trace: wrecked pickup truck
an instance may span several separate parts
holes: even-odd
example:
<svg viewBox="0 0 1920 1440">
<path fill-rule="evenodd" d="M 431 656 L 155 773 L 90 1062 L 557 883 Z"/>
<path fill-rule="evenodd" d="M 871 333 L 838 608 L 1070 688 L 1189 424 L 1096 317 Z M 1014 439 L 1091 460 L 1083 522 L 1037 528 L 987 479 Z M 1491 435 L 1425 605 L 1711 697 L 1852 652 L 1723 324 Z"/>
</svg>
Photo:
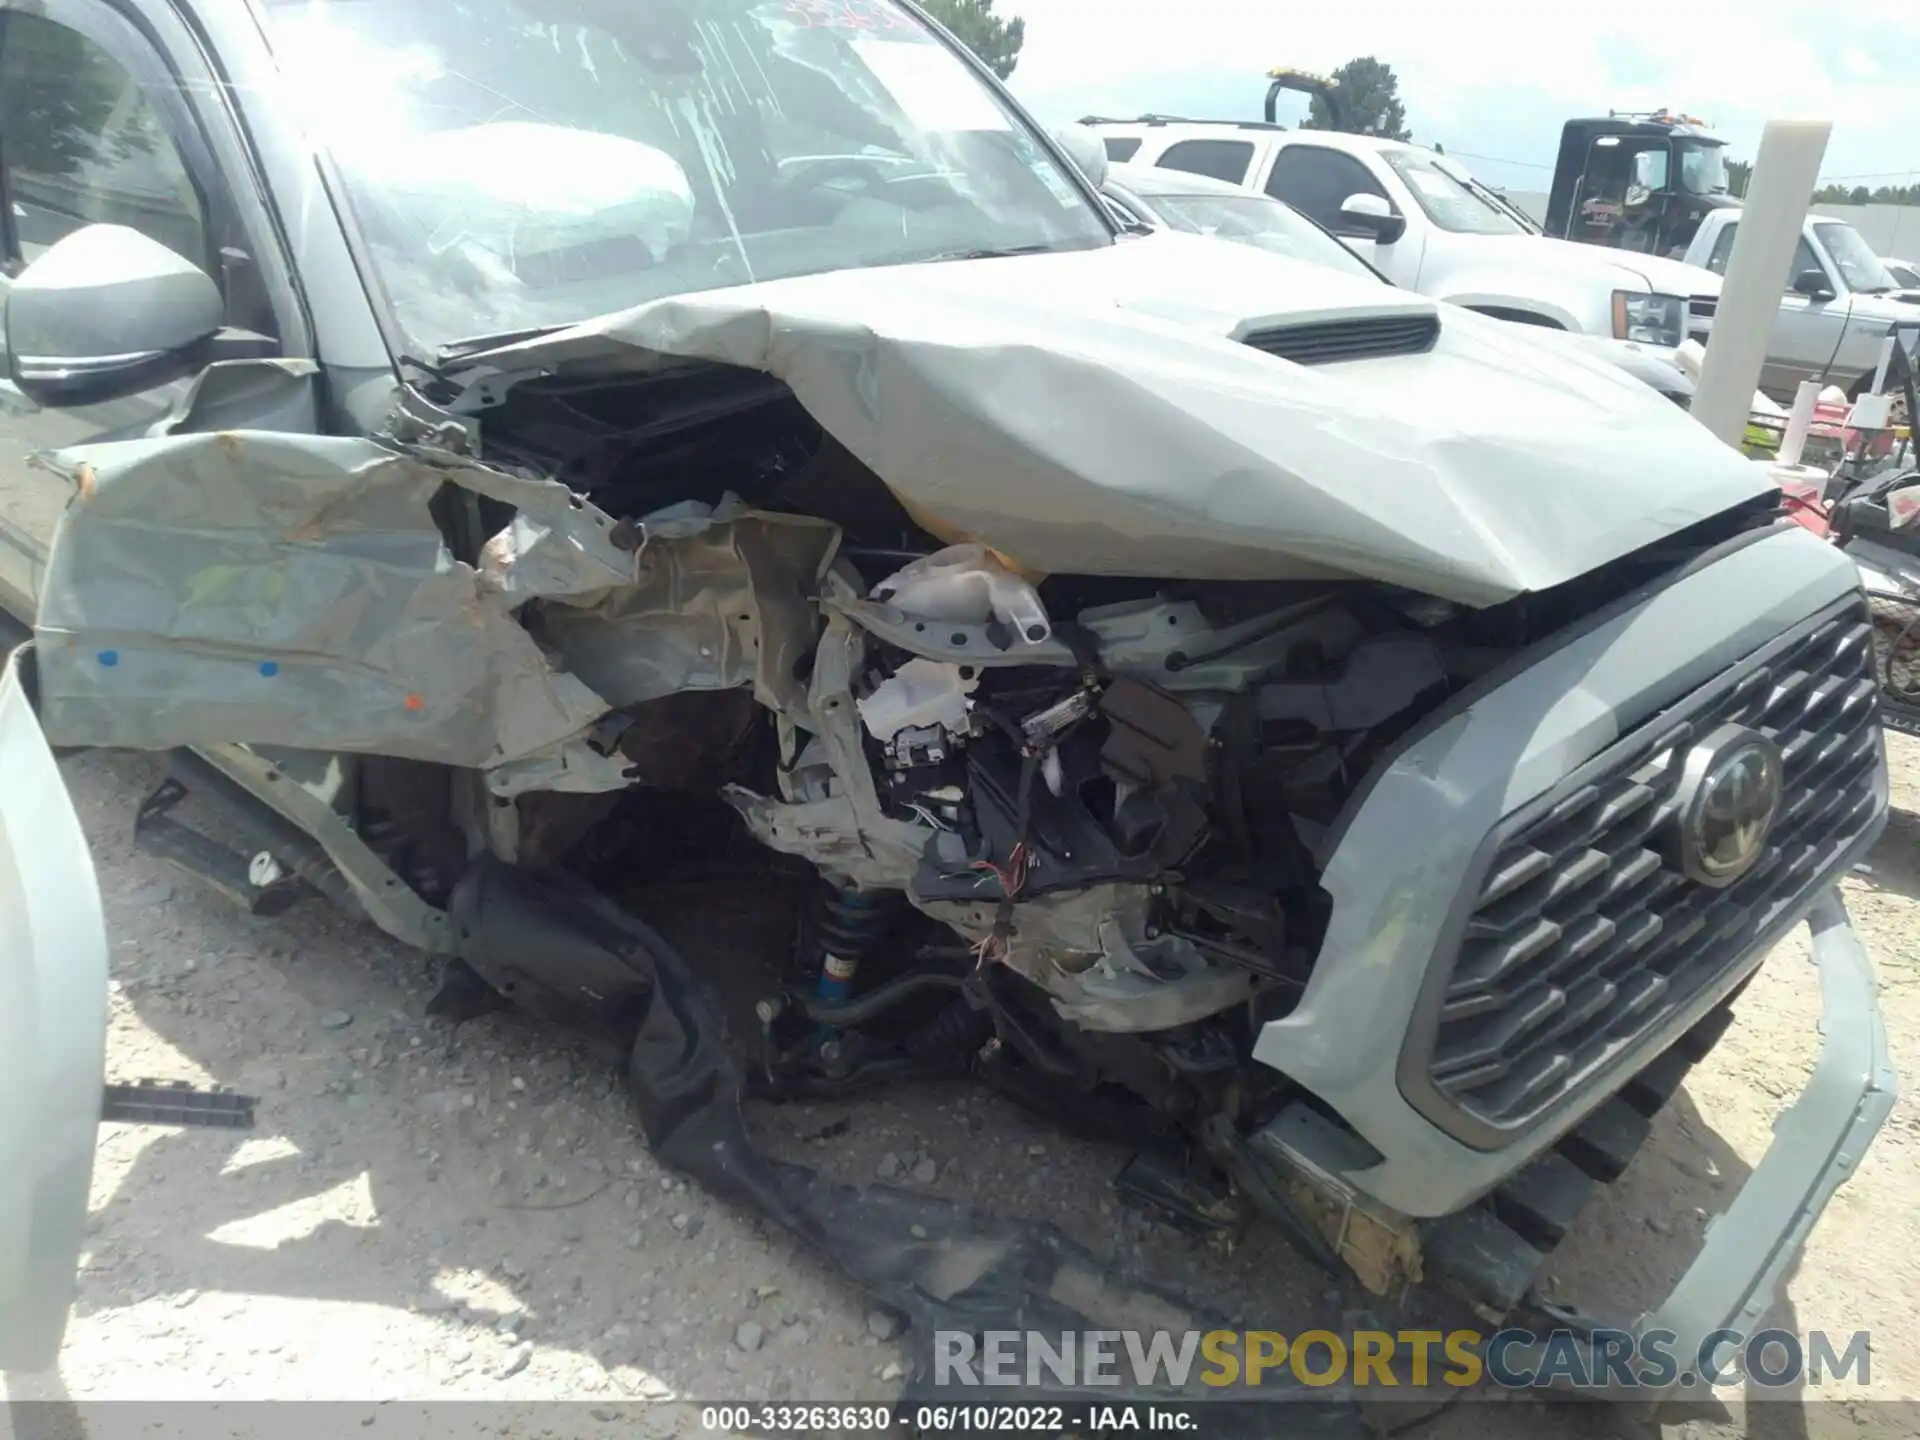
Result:
<svg viewBox="0 0 1920 1440">
<path fill-rule="evenodd" d="M 971 1325 L 1020 1309 L 1058 1238 L 940 1255 L 900 1192 L 839 1190 L 752 1152 L 737 1104 L 967 1073 L 1141 1152 L 1137 1183 L 1202 1222 L 1250 1208 L 1380 1293 L 1421 1280 L 1508 1314 L 1596 1188 L 1620 1173 L 1772 944 L 1807 922 L 1825 1002 L 1820 1068 L 1676 1292 L 1641 1320 L 1691 1336 L 1750 1325 L 1893 1100 L 1871 969 L 1833 887 L 1882 827 L 1888 799 L 1863 597 L 1848 559 L 1780 517 L 1773 483 L 1637 380 L 1503 324 L 1259 250 L 1176 233 L 1121 235 L 1082 175 L 953 39 L 891 0 L 417 0 L 50 0 L 0 11 L 0 57 L 89 110 L 86 127 L 1 96 L 12 199 L 0 584 L 34 625 L 39 717 L 54 744 L 174 751 L 177 774 L 140 811 L 145 838 L 263 911 L 318 890 L 447 962 L 446 1014 L 508 1001 L 621 1046 L 647 1138 L 669 1160 L 792 1227 L 917 1318 Z M 722 956 L 666 942 L 633 895 L 700 867 L 737 877 L 740 906 L 792 905 L 760 981 L 720 980 Z M 221 844 L 169 812 L 186 791 L 228 816 Z"/>
</svg>

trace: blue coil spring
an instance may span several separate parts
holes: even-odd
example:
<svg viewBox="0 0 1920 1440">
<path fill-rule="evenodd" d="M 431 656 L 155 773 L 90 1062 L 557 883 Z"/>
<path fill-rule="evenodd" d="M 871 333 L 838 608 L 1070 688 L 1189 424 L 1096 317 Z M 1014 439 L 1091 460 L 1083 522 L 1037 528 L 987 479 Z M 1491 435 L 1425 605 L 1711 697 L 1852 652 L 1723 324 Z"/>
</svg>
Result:
<svg viewBox="0 0 1920 1440">
<path fill-rule="evenodd" d="M 817 892 L 808 930 L 806 964 L 817 976 L 816 992 L 821 1000 L 836 1002 L 851 998 L 860 963 L 869 957 L 894 918 L 899 897 L 897 892 L 857 891 L 824 883 Z"/>
</svg>

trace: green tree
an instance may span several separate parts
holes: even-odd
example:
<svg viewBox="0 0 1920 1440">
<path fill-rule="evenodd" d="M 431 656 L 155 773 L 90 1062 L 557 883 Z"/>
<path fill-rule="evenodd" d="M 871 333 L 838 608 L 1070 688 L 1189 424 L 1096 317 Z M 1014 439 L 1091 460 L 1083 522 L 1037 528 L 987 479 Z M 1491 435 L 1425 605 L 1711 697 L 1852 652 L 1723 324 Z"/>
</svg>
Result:
<svg viewBox="0 0 1920 1440">
<path fill-rule="evenodd" d="M 1004 82 L 1014 72 L 1024 40 L 1024 20 L 1018 17 L 1003 19 L 994 14 L 994 0 L 924 0 L 924 9 L 964 44 Z"/>
<path fill-rule="evenodd" d="M 1398 95 L 1397 78 L 1392 68 L 1372 56 L 1353 59 L 1333 72 L 1332 78 L 1338 82 L 1338 104 L 1342 122 L 1336 126 L 1324 101 L 1317 95 L 1310 100 L 1308 117 L 1300 128 L 1341 131 L 1405 141 L 1412 138 L 1406 126 L 1405 108 Z"/>
</svg>

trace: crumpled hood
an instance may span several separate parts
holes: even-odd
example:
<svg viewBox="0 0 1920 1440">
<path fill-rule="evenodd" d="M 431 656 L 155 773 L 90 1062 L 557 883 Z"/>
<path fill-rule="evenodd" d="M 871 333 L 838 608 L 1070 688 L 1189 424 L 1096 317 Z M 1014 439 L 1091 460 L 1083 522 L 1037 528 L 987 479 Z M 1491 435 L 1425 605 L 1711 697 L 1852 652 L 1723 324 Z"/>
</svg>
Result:
<svg viewBox="0 0 1920 1440">
<path fill-rule="evenodd" d="M 778 375 L 813 416 L 924 519 L 992 546 L 1034 571 L 1200 579 L 1365 578 L 1482 606 L 1568 580 L 1768 490 L 1768 481 L 1674 405 L 1609 363 L 1539 341 L 1517 327 L 1248 247 L 1164 232 L 1093 251 L 836 272 L 664 299 L 473 359 L 471 374 L 497 381 L 574 365 L 654 369 L 674 358 L 728 363 Z M 1275 326 L 1437 313 L 1441 332 L 1433 351 L 1317 366 L 1295 365 L 1240 340 Z"/>
</svg>

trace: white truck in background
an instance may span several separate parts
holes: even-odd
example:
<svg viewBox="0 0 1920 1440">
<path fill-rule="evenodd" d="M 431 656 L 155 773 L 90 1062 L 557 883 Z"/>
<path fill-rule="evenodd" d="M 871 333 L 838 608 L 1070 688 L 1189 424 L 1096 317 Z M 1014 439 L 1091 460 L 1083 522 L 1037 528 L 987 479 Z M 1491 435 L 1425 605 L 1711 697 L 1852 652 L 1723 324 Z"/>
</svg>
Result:
<svg viewBox="0 0 1920 1440">
<path fill-rule="evenodd" d="M 1897 321 L 1920 322 L 1920 297 L 1902 293 L 1899 281 L 1855 228 L 1842 220 L 1816 214 L 1807 217 L 1788 274 L 1782 277 L 1783 293 L 1759 387 L 1781 401 L 1790 401 L 1800 382 L 1807 380 L 1839 386 L 1855 398 L 1871 386 L 1890 327 Z M 1742 210 L 1735 208 L 1708 212 L 1685 253 L 1687 263 L 1723 277 L 1730 260 Z M 1690 317 L 1689 335 L 1705 344 L 1711 329 L 1710 307 Z M 1897 367 L 1887 378 L 1896 382 L 1901 376 Z"/>
<path fill-rule="evenodd" d="M 1547 239 L 1534 232 L 1508 205 L 1449 158 L 1413 144 L 1330 131 L 1292 131 L 1271 122 L 1185 121 L 1151 115 L 1131 122 L 1090 117 L 1081 122 L 1101 137 L 1110 160 L 1206 175 L 1285 201 L 1337 236 L 1398 285 L 1500 318 L 1670 348 L 1688 338 L 1692 316 L 1711 317 L 1722 284 L 1718 276 L 1694 264 Z"/>
</svg>

